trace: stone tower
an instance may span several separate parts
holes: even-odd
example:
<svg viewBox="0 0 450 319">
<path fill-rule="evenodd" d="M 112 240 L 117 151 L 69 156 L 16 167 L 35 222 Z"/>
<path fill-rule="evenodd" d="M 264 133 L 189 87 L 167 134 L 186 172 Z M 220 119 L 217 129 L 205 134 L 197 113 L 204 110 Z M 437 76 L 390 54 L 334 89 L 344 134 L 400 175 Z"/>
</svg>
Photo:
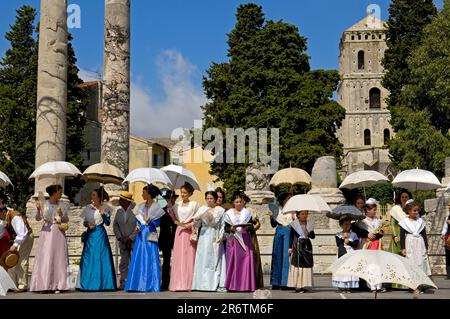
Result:
<svg viewBox="0 0 450 319">
<path fill-rule="evenodd" d="M 101 146 L 101 160 L 107 162 L 120 168 L 124 175 L 128 174 L 129 156 L 130 112 L 130 0 L 105 0 L 105 10 L 104 61 L 103 94 L 103 112 Z"/>
<path fill-rule="evenodd" d="M 387 170 L 390 162 L 387 149 L 384 149 L 385 142 L 392 137 L 393 132 L 389 123 L 390 117 L 385 100 L 389 93 L 381 84 L 383 73 L 382 59 L 387 46 L 385 40 L 385 29 L 384 22 L 368 14 L 366 17 L 343 33 L 340 44 L 339 69 L 341 80 L 338 90 L 338 102 L 346 109 L 346 116 L 338 133 L 338 137 L 344 148 L 343 170 L 345 174 L 360 170 L 369 169 L 376 170 L 384 174 L 388 174 Z"/>
</svg>

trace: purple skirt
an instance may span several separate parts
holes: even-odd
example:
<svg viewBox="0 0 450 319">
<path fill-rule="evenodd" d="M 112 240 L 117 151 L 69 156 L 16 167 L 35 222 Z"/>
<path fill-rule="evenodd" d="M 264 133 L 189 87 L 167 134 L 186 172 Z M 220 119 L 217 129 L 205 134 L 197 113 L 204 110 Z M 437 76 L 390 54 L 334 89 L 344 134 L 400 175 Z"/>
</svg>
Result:
<svg viewBox="0 0 450 319">
<path fill-rule="evenodd" d="M 226 252 L 226 273 L 225 288 L 230 291 L 255 291 L 256 287 L 253 246 L 250 236 L 242 229 L 242 235 L 244 243 L 246 247 L 246 252 L 242 247 L 240 243 L 232 236 L 229 237 L 227 241 Z"/>
</svg>

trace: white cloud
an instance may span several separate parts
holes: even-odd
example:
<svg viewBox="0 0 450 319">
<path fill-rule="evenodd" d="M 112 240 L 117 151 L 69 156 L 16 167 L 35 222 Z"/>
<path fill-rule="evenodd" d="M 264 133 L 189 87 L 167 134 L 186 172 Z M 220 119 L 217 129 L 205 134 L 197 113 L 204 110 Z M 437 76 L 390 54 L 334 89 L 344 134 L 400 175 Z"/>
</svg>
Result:
<svg viewBox="0 0 450 319">
<path fill-rule="evenodd" d="M 84 69 L 79 69 L 78 76 L 85 82 L 96 81 L 102 78 L 100 74 L 93 71 L 88 70 Z"/>
<path fill-rule="evenodd" d="M 162 83 L 164 97 L 161 101 L 153 98 L 147 89 L 138 83 L 134 82 L 131 83 L 131 130 L 132 134 L 143 137 L 158 136 L 170 136 L 173 130 L 179 127 L 191 128 L 194 124 L 194 120 L 202 119 L 202 112 L 200 108 L 207 101 L 202 92 L 195 87 L 192 77 L 197 67 L 184 58 L 180 52 L 173 50 L 166 50 L 161 53 L 156 62 L 158 70 L 158 76 Z"/>
</svg>

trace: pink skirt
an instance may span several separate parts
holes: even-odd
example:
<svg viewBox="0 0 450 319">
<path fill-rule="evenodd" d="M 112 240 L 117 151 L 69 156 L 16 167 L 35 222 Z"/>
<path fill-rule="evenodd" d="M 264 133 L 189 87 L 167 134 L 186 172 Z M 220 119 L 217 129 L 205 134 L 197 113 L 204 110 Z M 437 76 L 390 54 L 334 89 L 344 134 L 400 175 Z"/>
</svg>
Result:
<svg viewBox="0 0 450 319">
<path fill-rule="evenodd" d="M 192 242 L 191 239 L 192 229 L 185 229 L 178 226 L 176 230 L 173 250 L 172 255 L 172 263 L 170 280 L 169 291 L 191 291 L 194 271 L 196 248 L 196 242 Z"/>
<path fill-rule="evenodd" d="M 68 280 L 68 252 L 65 234 L 59 229 L 57 224 L 45 223 L 42 228 L 39 237 L 30 286 L 30 291 L 60 291 L 69 290 L 70 288 Z"/>
</svg>

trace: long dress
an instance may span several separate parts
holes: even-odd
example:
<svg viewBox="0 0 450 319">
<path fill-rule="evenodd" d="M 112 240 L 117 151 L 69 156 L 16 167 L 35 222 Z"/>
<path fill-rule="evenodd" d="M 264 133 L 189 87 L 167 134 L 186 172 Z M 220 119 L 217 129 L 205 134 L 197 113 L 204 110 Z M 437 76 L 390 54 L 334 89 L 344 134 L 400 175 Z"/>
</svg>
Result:
<svg viewBox="0 0 450 319">
<path fill-rule="evenodd" d="M 224 288 L 225 282 L 226 265 L 222 239 L 224 234 L 224 218 L 223 220 L 224 210 L 222 207 L 217 207 L 211 208 L 203 205 L 199 210 L 199 216 L 194 217 L 200 229 L 196 253 L 192 290 L 205 291 L 215 291 L 219 288 Z"/>
<path fill-rule="evenodd" d="M 171 291 L 191 291 L 194 269 L 197 242 L 190 239 L 193 233 L 193 217 L 199 207 L 198 203 L 194 201 L 190 201 L 187 206 L 183 206 L 181 202 L 174 206 L 174 211 L 175 217 L 179 222 L 187 224 L 186 228 L 178 226 L 176 230 L 175 238 L 172 256 L 172 264 L 169 289 Z"/>
<path fill-rule="evenodd" d="M 367 217 L 353 224 L 352 225 L 352 231 L 354 231 L 360 239 L 358 249 L 382 250 L 381 239 L 384 236 L 381 232 L 381 228 L 382 224 L 381 220 L 375 217 L 371 219 Z M 380 290 L 382 288 L 382 284 L 378 284 L 370 287 L 372 291 L 376 290 Z M 375 236 L 375 240 L 368 240 L 368 234 L 372 232 Z M 367 286 L 366 282 L 362 279 L 360 281 L 360 286 L 365 287 Z"/>
<path fill-rule="evenodd" d="M 401 254 L 400 233 L 400 228 L 399 223 L 402 219 L 407 217 L 407 216 L 400 205 L 396 205 L 391 208 L 390 214 L 390 225 L 391 237 L 389 245 L 389 252 L 396 254 Z M 390 288 L 401 289 L 409 289 L 408 287 L 398 284 L 392 283 Z M 396 236 L 398 238 L 397 242 L 393 241 Z"/>
<path fill-rule="evenodd" d="M 420 217 L 415 220 L 411 220 L 408 216 L 400 221 L 400 240 L 402 249 L 406 249 L 406 258 L 407 258 L 413 261 L 413 263 L 423 270 L 426 275 L 431 276 L 431 270 L 427 253 L 428 245 L 424 220 Z"/>
<path fill-rule="evenodd" d="M 158 203 L 154 202 L 150 208 L 146 208 L 145 202 L 135 207 L 136 225 L 140 227 L 140 232 L 136 232 L 136 238 L 126 281 L 125 291 L 156 292 L 160 292 L 160 282 L 161 278 L 160 271 L 158 244 L 157 242 L 148 240 L 150 233 L 157 234 L 157 228 L 160 224 L 160 218 L 166 213 L 161 208 Z"/>
<path fill-rule="evenodd" d="M 339 258 L 346 254 L 354 251 L 358 245 L 359 240 L 355 232 L 350 232 L 348 236 L 349 243 L 347 245 L 343 238 L 343 231 L 337 233 L 335 237 L 336 239 L 336 243 L 338 247 L 338 252 L 337 257 Z M 332 286 L 341 289 L 346 289 L 344 290 L 355 288 L 359 288 L 359 277 L 349 276 L 336 276 L 332 275 Z"/>
<path fill-rule="evenodd" d="M 289 268 L 289 252 L 290 228 L 291 230 L 290 223 L 293 221 L 292 214 L 281 214 L 281 207 L 277 206 L 274 214 L 270 220 L 272 227 L 276 227 L 273 244 L 271 268 L 271 285 L 279 287 L 287 287 Z"/>
<path fill-rule="evenodd" d="M 224 217 L 225 221 L 225 232 L 229 234 L 226 246 L 226 273 L 225 288 L 230 291 L 256 291 L 256 281 L 254 255 L 254 250 L 251 238 L 249 232 L 253 227 L 252 215 L 247 209 L 243 208 L 238 215 L 234 208 L 227 210 Z M 241 227 L 237 227 L 235 233 L 231 233 L 231 227 L 234 225 L 242 225 L 244 224 L 250 224 L 249 226 Z"/>
<path fill-rule="evenodd" d="M 309 288 L 313 286 L 313 273 L 312 269 L 314 264 L 313 259 L 312 244 L 310 239 L 315 239 L 314 226 L 310 221 L 305 225 L 300 224 L 299 220 L 297 219 L 291 223 L 290 240 L 290 247 L 294 250 L 291 259 L 291 265 L 288 277 L 288 286 L 297 289 Z"/>
<path fill-rule="evenodd" d="M 256 289 L 263 289 L 264 287 L 264 278 L 262 269 L 262 265 L 260 251 L 258 240 L 256 232 L 261 226 L 261 224 L 258 217 L 256 213 L 254 213 L 249 209 L 252 213 L 252 218 L 253 228 L 249 229 L 249 233 L 252 241 L 254 255 L 256 282 Z"/>
<path fill-rule="evenodd" d="M 6 296 L 9 289 L 10 290 L 17 290 L 17 288 L 13 281 L 6 270 L 2 267 L 0 267 L 0 296 Z"/>
<path fill-rule="evenodd" d="M 70 289 L 68 278 L 69 266 L 67 242 L 65 232 L 59 229 L 58 223 L 66 223 L 69 221 L 68 214 L 68 206 L 61 201 L 57 204 L 52 204 L 46 200 L 43 209 L 43 215 L 38 210 L 35 217 L 37 221 L 45 220 L 41 230 L 38 242 L 34 264 L 30 285 L 30 291 L 64 291 Z M 60 217 L 57 214 L 57 208 L 61 208 L 64 216 Z"/>
<path fill-rule="evenodd" d="M 6 222 L 2 220 L 0 220 L 0 256 L 2 256 L 4 252 L 10 249 L 12 239 L 8 232 L 6 228 Z"/>
<path fill-rule="evenodd" d="M 99 210 L 90 204 L 83 210 L 82 215 L 86 228 L 88 224 L 95 225 L 93 229 L 87 229 L 86 240 L 84 244 L 80 264 L 80 268 L 78 280 L 78 288 L 83 291 L 114 291 L 117 287 L 117 281 L 110 244 L 109 243 L 108 236 L 104 224 L 109 226 L 111 221 L 110 216 L 112 209 L 106 205 L 102 205 L 105 213 L 101 216 Z"/>
</svg>

